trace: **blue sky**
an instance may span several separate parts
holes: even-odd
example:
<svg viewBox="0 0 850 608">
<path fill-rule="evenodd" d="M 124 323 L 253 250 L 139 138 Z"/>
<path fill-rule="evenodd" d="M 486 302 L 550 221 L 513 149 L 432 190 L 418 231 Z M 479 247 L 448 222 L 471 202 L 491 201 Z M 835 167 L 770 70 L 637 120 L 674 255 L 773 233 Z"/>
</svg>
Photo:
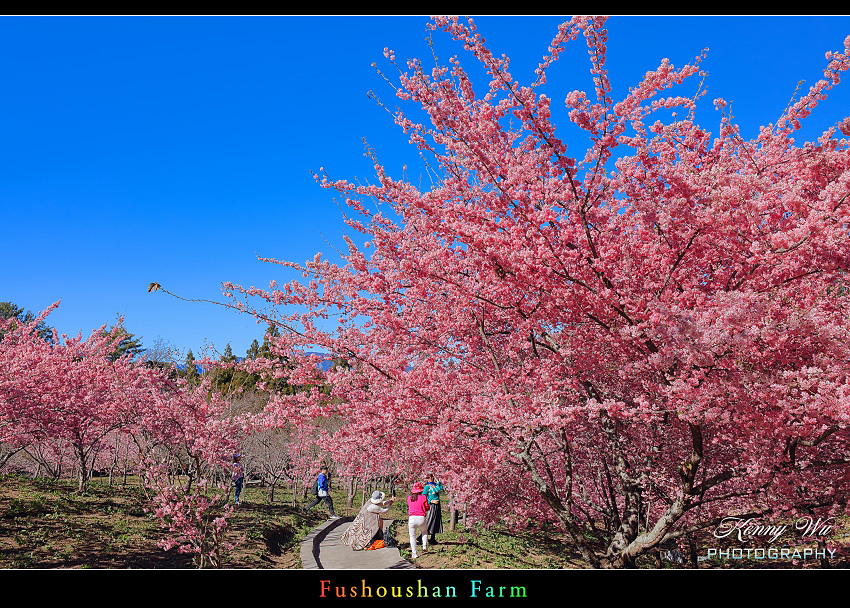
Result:
<svg viewBox="0 0 850 608">
<path fill-rule="evenodd" d="M 403 163 L 415 167 L 416 155 L 390 117 L 366 95 L 371 90 L 393 107 L 393 92 L 370 64 L 392 73 L 381 52 L 388 45 L 399 59 L 431 57 L 424 39 L 427 17 L 291 17 L 0 17 L 0 209 L 3 225 L 2 287 L 0 297 L 36 312 L 61 299 L 49 322 L 63 333 L 88 332 L 123 315 L 126 327 L 149 346 L 158 338 L 199 355 L 207 344 L 221 351 L 228 341 L 239 356 L 264 330 L 254 320 L 208 304 L 186 303 L 146 289 L 152 280 L 185 297 L 221 299 L 221 281 L 264 287 L 293 278 L 256 259 L 256 255 L 301 261 L 341 245 L 345 227 L 332 193 L 317 186 L 310 173 L 324 167 L 335 178 L 372 177 L 371 166 L 362 154 L 364 136 L 394 177 Z M 714 132 L 719 118 L 710 101 L 717 96 L 732 101 L 732 112 L 748 136 L 780 115 L 800 79 L 806 88 L 821 77 L 826 50 L 839 50 L 850 31 L 849 17 L 623 17 L 609 19 L 608 64 L 616 98 L 667 56 L 678 67 L 707 47 L 708 94 L 697 120 Z M 493 52 L 511 57 L 511 73 L 524 84 L 533 81 L 533 72 L 563 17 L 475 17 Z M 578 40 L 549 76 L 546 93 L 558 103 L 573 89 L 591 90 L 584 43 Z M 809 139 L 850 113 L 850 83 L 842 83 L 808 120 L 803 135 Z M 436 37 L 441 60 L 456 52 L 467 66 L 470 60 L 460 50 L 447 50 Z M 699 82 L 695 77 L 681 89 L 691 95 Z"/>
</svg>

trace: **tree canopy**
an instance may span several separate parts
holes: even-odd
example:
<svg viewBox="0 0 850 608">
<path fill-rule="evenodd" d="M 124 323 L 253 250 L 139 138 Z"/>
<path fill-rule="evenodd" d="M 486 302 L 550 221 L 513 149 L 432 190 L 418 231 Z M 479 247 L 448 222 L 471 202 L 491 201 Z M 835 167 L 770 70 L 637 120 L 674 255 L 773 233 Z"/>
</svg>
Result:
<svg viewBox="0 0 850 608">
<path fill-rule="evenodd" d="M 831 289 L 850 267 L 850 140 L 850 121 L 842 117 L 815 141 L 799 144 L 793 139 L 802 122 L 847 70 L 850 38 L 827 56 L 824 76 L 753 139 L 745 140 L 720 99 L 713 101 L 721 116 L 715 134 L 693 121 L 699 96 L 666 93 L 698 73 L 703 54 L 680 68 L 665 60 L 618 100 L 611 98 L 604 18 L 576 17 L 560 26 L 530 85 L 520 84 L 508 70 L 508 58 L 493 56 L 471 21 L 437 17 L 431 26 L 455 39 L 487 75 L 477 86 L 458 58 L 429 70 L 415 58 L 399 69 L 395 95 L 428 118 L 420 124 L 401 109 L 393 117 L 437 177 L 431 189 L 394 177 L 376 160 L 373 185 L 317 175 L 319 185 L 337 191 L 349 208 L 348 224 L 368 239 L 360 246 L 350 237 L 341 266 L 316 256 L 305 264 L 269 259 L 306 277 L 264 290 L 224 283 L 225 294 L 254 299 L 282 332 L 272 342 L 291 364 L 278 370 L 292 385 L 327 382 L 329 396 L 317 390 L 273 397 L 266 412 L 281 424 L 309 425 L 315 417 L 337 416 L 346 423 L 319 441 L 339 463 L 355 462 L 367 444 L 372 458 L 395 458 L 411 471 L 438 470 L 480 519 L 555 520 L 593 566 L 630 566 L 639 555 L 717 524 L 725 516 L 770 517 L 805 512 L 833 516 L 845 510 L 850 489 L 850 320 L 847 299 Z M 570 125 L 585 132 L 587 147 L 572 154 L 552 119 L 552 99 L 537 90 L 565 46 L 579 40 L 588 46 L 592 90 L 563 92 Z M 321 373 L 307 351 L 315 344 L 349 363 Z M 332 313 L 336 330 L 322 329 Z M 506 513 L 505 495 L 516 497 Z"/>
<path fill-rule="evenodd" d="M 36 315 L 30 311 L 19 306 L 10 301 L 0 302 L 0 318 L 5 319 L 14 319 L 20 324 L 28 324 L 36 319 Z M 53 341 L 53 330 L 42 320 L 37 325 L 36 330 L 38 335 L 43 339 L 49 341 Z M 3 329 L 0 333 L 0 339 L 8 331 Z"/>
</svg>

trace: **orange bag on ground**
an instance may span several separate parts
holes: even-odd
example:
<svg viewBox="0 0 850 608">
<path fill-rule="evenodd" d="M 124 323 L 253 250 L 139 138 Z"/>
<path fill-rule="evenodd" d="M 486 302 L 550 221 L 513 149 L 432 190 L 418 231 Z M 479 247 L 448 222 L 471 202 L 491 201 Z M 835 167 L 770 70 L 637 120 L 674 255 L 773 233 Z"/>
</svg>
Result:
<svg viewBox="0 0 850 608">
<path fill-rule="evenodd" d="M 373 550 L 382 548 L 386 545 L 385 544 L 383 540 L 375 540 L 367 547 L 363 550 Z"/>
</svg>

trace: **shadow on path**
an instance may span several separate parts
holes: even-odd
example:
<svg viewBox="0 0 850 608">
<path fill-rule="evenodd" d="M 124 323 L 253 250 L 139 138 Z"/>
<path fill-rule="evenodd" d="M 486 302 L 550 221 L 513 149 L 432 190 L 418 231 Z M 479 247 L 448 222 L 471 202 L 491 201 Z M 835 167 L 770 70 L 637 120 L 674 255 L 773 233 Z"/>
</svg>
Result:
<svg viewBox="0 0 850 608">
<path fill-rule="evenodd" d="M 303 540 L 301 546 L 301 561 L 304 569 L 416 569 L 413 564 L 402 558 L 397 547 L 385 547 L 381 549 L 355 551 L 341 542 L 340 538 L 354 519 L 354 517 L 344 517 L 334 520 L 329 520 L 313 530 Z M 391 524 L 391 520 L 386 520 L 385 529 Z"/>
</svg>

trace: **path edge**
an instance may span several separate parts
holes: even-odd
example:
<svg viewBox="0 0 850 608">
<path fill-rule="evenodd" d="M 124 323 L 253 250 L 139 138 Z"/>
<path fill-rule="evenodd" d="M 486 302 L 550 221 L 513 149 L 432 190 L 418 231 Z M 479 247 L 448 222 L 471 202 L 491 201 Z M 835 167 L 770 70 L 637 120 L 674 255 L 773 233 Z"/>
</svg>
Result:
<svg viewBox="0 0 850 608">
<path fill-rule="evenodd" d="M 301 542 L 300 555 L 302 563 L 302 569 L 324 569 L 319 558 L 319 549 L 321 541 L 325 538 L 330 531 L 343 524 L 352 522 L 356 518 L 349 516 L 336 519 L 330 519 L 311 531 Z"/>
</svg>

